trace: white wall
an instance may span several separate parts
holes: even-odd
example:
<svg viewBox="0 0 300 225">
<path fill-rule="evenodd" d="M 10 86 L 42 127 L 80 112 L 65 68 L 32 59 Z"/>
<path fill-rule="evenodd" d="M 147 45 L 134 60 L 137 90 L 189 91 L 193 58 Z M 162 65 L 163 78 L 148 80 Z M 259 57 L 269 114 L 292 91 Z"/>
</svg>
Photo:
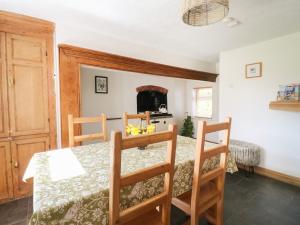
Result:
<svg viewBox="0 0 300 225">
<path fill-rule="evenodd" d="M 101 113 L 106 113 L 108 117 L 122 117 L 123 112 L 136 113 L 137 111 L 137 106 L 136 99 L 137 95 L 136 88 L 143 85 L 154 85 L 163 87 L 169 90 L 168 95 L 168 111 L 174 115 L 175 122 L 180 130 L 186 109 L 186 80 L 182 79 L 157 76 L 120 71 L 89 67 L 81 67 L 81 102 L 82 116 L 95 116 Z M 95 76 L 104 76 L 108 77 L 108 94 L 96 94 L 94 90 L 95 82 Z M 117 120 L 113 121 L 108 121 L 108 129 L 109 133 L 113 130 L 118 130 L 123 129 L 122 120 Z M 83 130 L 84 133 L 90 133 L 100 129 L 96 126 L 86 126 Z"/>
<path fill-rule="evenodd" d="M 269 109 L 269 102 L 275 100 L 279 84 L 300 83 L 300 32 L 290 35 L 238 49 L 221 53 L 220 56 L 220 84 L 220 120 L 223 120 L 225 116 L 232 116 L 233 121 L 232 128 L 232 138 L 238 139 L 255 143 L 263 147 L 262 157 L 260 166 L 294 176 L 300 177 L 300 112 L 277 111 Z M 254 62 L 263 62 L 263 74 L 262 78 L 245 79 L 245 65 Z"/>
</svg>

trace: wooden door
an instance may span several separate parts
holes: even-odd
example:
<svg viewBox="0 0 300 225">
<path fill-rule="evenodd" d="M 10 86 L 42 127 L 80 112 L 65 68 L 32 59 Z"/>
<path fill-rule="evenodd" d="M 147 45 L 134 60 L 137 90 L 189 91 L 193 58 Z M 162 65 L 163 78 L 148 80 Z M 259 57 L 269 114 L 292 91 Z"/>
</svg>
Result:
<svg viewBox="0 0 300 225">
<path fill-rule="evenodd" d="M 8 75 L 8 88 L 10 126 L 12 136 L 28 135 L 32 134 L 49 133 L 48 99 L 47 68 L 46 55 L 46 40 L 42 38 L 34 38 L 11 34 L 6 34 L 7 65 Z"/>
<path fill-rule="evenodd" d="M 8 113 L 7 90 L 7 84 L 6 63 L 6 57 L 5 48 L 6 50 L 5 43 L 5 33 L 0 32 L 0 138 L 7 137 L 9 136 L 9 131 L 8 124 L 9 126 Z"/>
<path fill-rule="evenodd" d="M 9 142 L 0 142 L 0 203 L 2 199 L 3 200 L 8 199 L 13 197 L 13 191 L 11 167 L 11 161 L 10 146 Z"/>
<path fill-rule="evenodd" d="M 17 197 L 24 196 L 32 193 L 32 179 L 25 183 L 22 179 L 29 162 L 32 157 L 34 153 L 41 152 L 45 151 L 49 149 L 49 137 L 41 137 L 39 138 L 35 138 L 16 140 L 11 142 L 12 165 L 13 179 L 14 192 L 14 196 Z"/>
</svg>

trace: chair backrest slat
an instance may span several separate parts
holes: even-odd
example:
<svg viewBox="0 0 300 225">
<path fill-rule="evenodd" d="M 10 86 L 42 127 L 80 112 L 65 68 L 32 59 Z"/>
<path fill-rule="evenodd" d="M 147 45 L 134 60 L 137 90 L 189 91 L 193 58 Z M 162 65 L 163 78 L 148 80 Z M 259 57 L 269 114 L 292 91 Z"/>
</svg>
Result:
<svg viewBox="0 0 300 225">
<path fill-rule="evenodd" d="M 169 193 L 164 192 L 160 194 L 153 197 L 154 198 L 149 199 L 138 205 L 132 207 L 121 212 L 120 214 L 119 221 L 123 221 L 121 222 L 124 223 L 128 222 L 133 219 L 154 208 L 159 205 L 163 204 L 166 200 L 167 202 L 168 194 Z"/>
<path fill-rule="evenodd" d="M 208 182 L 216 178 L 221 175 L 222 175 L 223 171 L 223 168 L 221 167 L 217 167 L 219 168 L 216 168 L 202 175 L 201 180 L 201 181 L 203 184 Z"/>
<path fill-rule="evenodd" d="M 170 220 L 170 212 L 172 192 L 175 158 L 177 134 L 177 125 L 169 125 L 169 131 L 161 132 L 148 135 L 144 135 L 133 137 L 128 137 L 122 138 L 122 134 L 120 131 L 112 133 L 112 141 L 111 170 L 109 202 L 110 225 L 115 225 L 124 223 L 144 213 L 148 210 L 153 209 L 158 206 L 162 205 L 162 224 L 165 225 L 169 224 Z M 167 141 L 167 157 L 165 162 L 156 164 L 156 165 L 136 171 L 126 175 L 121 176 L 121 154 L 123 150 L 144 145 L 152 144 Z M 164 191 L 161 193 L 152 197 L 145 201 L 120 212 L 120 189 L 125 186 L 148 180 L 150 178 L 157 176 L 163 174 L 165 175 L 164 184 Z"/>
<path fill-rule="evenodd" d="M 171 168 L 169 163 L 161 163 L 154 166 L 139 170 L 140 171 L 136 172 L 122 176 L 121 183 L 120 182 L 121 187 L 127 186 L 131 184 L 136 183 L 141 181 L 146 180 L 164 173 L 168 172 Z"/>
<path fill-rule="evenodd" d="M 207 125 L 205 125 L 205 132 L 206 134 L 216 132 L 223 130 L 227 130 L 229 127 L 229 126 L 228 122 L 222 122 L 224 123 L 219 123 Z"/>
<path fill-rule="evenodd" d="M 104 134 L 100 133 L 95 133 L 97 134 L 91 134 L 76 136 L 74 136 L 74 141 L 76 142 L 80 142 L 88 140 L 90 140 L 103 139 L 104 141 Z"/>
<path fill-rule="evenodd" d="M 150 112 L 148 111 L 144 112 L 146 113 L 136 114 L 128 114 L 126 111 L 123 115 L 124 131 L 125 136 L 128 136 L 126 129 L 129 123 L 128 122 L 129 119 L 144 119 L 146 120 L 146 124 L 149 125 L 150 125 Z"/>
<path fill-rule="evenodd" d="M 81 141 L 101 140 L 106 141 L 107 139 L 106 116 L 107 115 L 103 114 L 101 116 L 95 117 L 73 117 L 73 115 L 68 115 L 69 136 L 69 147 L 74 147 L 76 143 L 83 142 Z M 101 125 L 102 132 L 98 133 L 83 135 L 74 135 L 74 124 L 84 124 L 87 123 L 100 123 Z"/>
<path fill-rule="evenodd" d="M 218 145 L 220 146 L 213 147 L 204 151 L 203 156 L 206 160 L 207 159 L 220 154 L 222 153 L 226 153 L 227 149 L 227 146 L 225 145 Z"/>
<path fill-rule="evenodd" d="M 152 144 L 156 143 L 170 140 L 171 137 L 172 139 L 173 133 L 174 132 L 167 131 L 165 132 L 159 132 L 147 135 L 142 135 L 134 137 L 130 137 L 128 138 L 123 140 L 122 145 L 122 149 L 126 149 L 131 148 L 138 146 L 144 146 L 148 144 Z"/>
<path fill-rule="evenodd" d="M 102 122 L 102 120 L 101 115 L 99 118 L 99 116 L 97 117 L 79 117 L 73 118 L 73 123 L 76 124 L 89 123 L 93 123 Z"/>
</svg>

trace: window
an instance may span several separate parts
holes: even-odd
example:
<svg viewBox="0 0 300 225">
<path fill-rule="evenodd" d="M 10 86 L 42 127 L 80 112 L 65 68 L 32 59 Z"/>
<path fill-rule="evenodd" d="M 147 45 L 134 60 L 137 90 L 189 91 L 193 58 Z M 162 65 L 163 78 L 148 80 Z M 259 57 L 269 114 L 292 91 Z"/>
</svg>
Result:
<svg viewBox="0 0 300 225">
<path fill-rule="evenodd" d="M 212 103 L 213 105 L 212 98 L 212 87 L 206 87 L 204 88 L 195 88 L 194 91 L 194 116 L 199 117 L 208 118 L 212 118 Z"/>
</svg>

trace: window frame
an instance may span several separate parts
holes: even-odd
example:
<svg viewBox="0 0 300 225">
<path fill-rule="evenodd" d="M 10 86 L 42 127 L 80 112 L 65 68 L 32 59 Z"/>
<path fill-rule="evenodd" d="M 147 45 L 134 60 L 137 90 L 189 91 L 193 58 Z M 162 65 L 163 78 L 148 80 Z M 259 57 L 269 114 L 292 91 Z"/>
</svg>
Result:
<svg viewBox="0 0 300 225">
<path fill-rule="evenodd" d="M 194 113 L 194 117 L 196 118 L 203 119 L 213 119 L 213 86 L 203 86 L 201 87 L 197 87 L 193 88 L 193 89 L 195 93 Z M 211 117 L 197 116 L 196 113 L 197 103 L 198 97 L 197 90 L 202 89 L 208 89 L 209 87 L 212 91 L 211 99 L 212 103 L 212 110 Z"/>
</svg>

